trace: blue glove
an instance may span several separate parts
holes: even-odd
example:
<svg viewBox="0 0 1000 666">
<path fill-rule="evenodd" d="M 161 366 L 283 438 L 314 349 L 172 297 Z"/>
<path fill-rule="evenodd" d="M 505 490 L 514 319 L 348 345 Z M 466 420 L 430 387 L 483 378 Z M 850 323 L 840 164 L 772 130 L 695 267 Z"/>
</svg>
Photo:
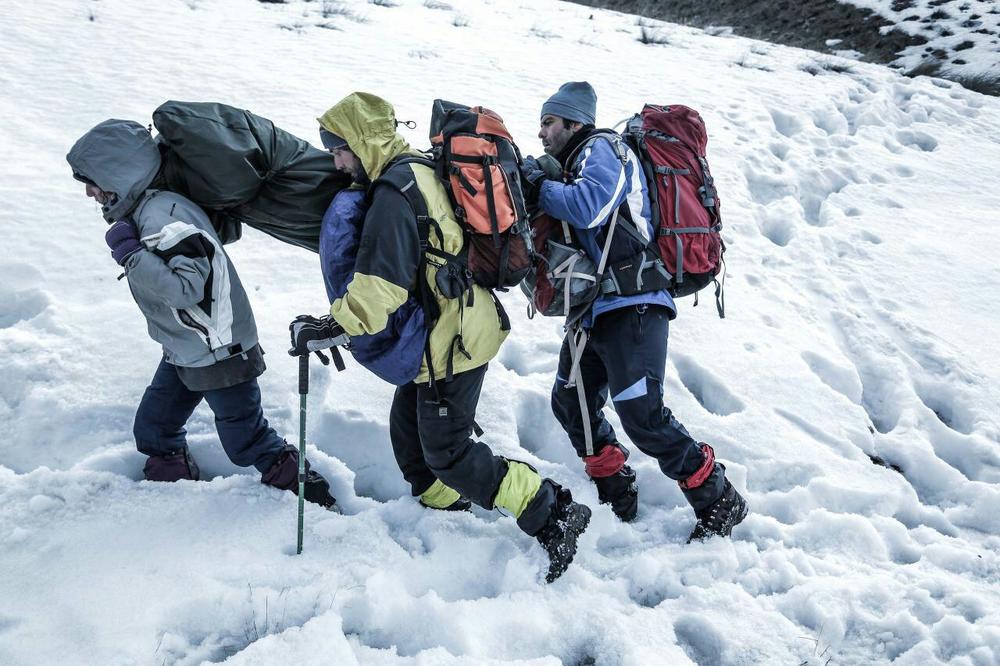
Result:
<svg viewBox="0 0 1000 666">
<path fill-rule="evenodd" d="M 134 224 L 131 220 L 121 219 L 112 224 L 105 235 L 105 240 L 112 253 L 112 257 L 120 266 L 124 266 L 129 257 L 144 248 L 138 237 L 138 231 Z"/>
</svg>

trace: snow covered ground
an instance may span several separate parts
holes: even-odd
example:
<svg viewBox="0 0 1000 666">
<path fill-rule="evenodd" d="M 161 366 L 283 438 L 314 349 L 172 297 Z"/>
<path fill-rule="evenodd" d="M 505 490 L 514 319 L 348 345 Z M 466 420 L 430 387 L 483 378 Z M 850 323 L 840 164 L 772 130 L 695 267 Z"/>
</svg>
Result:
<svg viewBox="0 0 1000 666">
<path fill-rule="evenodd" d="M 252 0 L 11 2 L 0 26 L 0 421 L 0 663 L 5 664 L 523 664 L 995 664 L 1000 658 L 1000 346 L 996 331 L 999 304 L 1000 102 L 942 80 L 906 79 L 883 67 L 855 64 L 838 75 L 829 56 L 664 25 L 669 45 L 641 45 L 634 17 L 556 2 L 299 2 L 269 6 Z M 78 136 L 107 116 L 145 121 L 165 98 L 223 101 L 246 107 L 313 141 L 316 116 L 353 89 L 372 91 L 396 103 L 399 118 L 419 121 L 411 140 L 422 147 L 434 97 L 487 105 L 502 113 L 526 152 L 541 152 L 535 135 L 539 105 L 563 80 L 591 81 L 599 93 L 598 121 L 611 126 L 649 101 L 685 103 L 702 110 L 711 132 L 710 157 L 723 199 L 728 254 L 727 319 L 685 300 L 672 331 L 667 401 L 694 434 L 713 443 L 754 511 L 731 540 L 684 546 L 693 518 L 676 486 L 637 452 L 641 516 L 625 527 L 602 506 L 547 406 L 561 336 L 558 320 L 526 317 L 520 294 L 503 296 L 515 327 L 488 376 L 478 419 L 497 453 L 529 461 L 596 509 L 572 569 L 553 585 L 539 583 L 544 555 L 510 520 L 486 511 L 451 516 L 423 510 L 410 498 L 391 457 L 386 423 L 391 389 L 353 365 L 340 375 L 315 365 L 309 411 L 310 458 L 331 479 L 345 516 L 307 508 L 305 554 L 294 556 L 296 502 L 224 459 L 206 408 L 189 423 L 192 448 L 209 483 L 147 484 L 131 439 L 131 414 L 159 356 L 102 240 L 105 226 L 62 157 Z M 252 300 L 270 367 L 261 380 L 266 414 L 293 441 L 297 430 L 296 368 L 284 351 L 291 317 L 327 308 L 316 257 L 250 230 L 229 250 Z"/>
<path fill-rule="evenodd" d="M 986 75 L 995 78 L 1000 76 L 1000 5 L 994 0 L 839 0 L 844 3 L 871 10 L 888 20 L 905 33 L 919 36 L 927 40 L 926 44 L 907 48 L 894 63 L 910 71 L 928 59 L 939 62 L 944 70 L 953 75 Z"/>
</svg>

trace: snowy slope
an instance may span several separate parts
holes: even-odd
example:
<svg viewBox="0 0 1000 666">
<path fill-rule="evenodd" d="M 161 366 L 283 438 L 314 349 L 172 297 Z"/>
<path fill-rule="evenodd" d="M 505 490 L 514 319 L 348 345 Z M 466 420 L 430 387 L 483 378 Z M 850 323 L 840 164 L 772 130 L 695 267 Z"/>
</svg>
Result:
<svg viewBox="0 0 1000 666">
<path fill-rule="evenodd" d="M 1000 5 L 994 0 L 840 0 L 844 3 L 871 10 L 892 23 L 903 32 L 923 38 L 927 43 L 906 48 L 893 63 L 908 71 L 920 65 L 926 60 L 937 61 L 948 74 L 955 75 L 985 75 L 995 78 L 1000 76 Z"/>
<path fill-rule="evenodd" d="M 809 52 L 665 25 L 670 45 L 643 46 L 633 17 L 555 2 L 300 2 L 269 6 L 250 0 L 164 0 L 158 3 L 37 1 L 12 3 L 0 27 L 0 230 L 0 421 L 0 664 L 40 664 L 443 664 L 992 664 L 1000 660 L 1000 347 L 995 331 L 999 302 L 1000 102 L 943 81 L 905 79 L 882 67 L 858 64 L 842 75 L 815 66 Z M 143 459 L 131 445 L 131 416 L 159 356 L 101 238 L 105 227 L 62 158 L 76 137 L 107 116 L 144 120 L 164 99 L 217 100 L 244 106 L 313 141 L 316 116 L 353 89 L 373 91 L 396 103 L 399 118 L 419 121 L 410 139 L 425 146 L 430 104 L 435 97 L 485 104 L 501 112 L 526 152 L 541 152 L 535 135 L 539 104 L 564 80 L 585 78 L 599 91 L 599 121 L 610 126 L 650 101 L 686 103 L 702 110 L 712 135 L 709 155 L 723 198 L 728 246 L 727 319 L 685 300 L 672 332 L 666 391 L 671 408 L 695 435 L 712 442 L 755 511 L 730 540 L 684 546 L 693 519 L 679 491 L 650 460 L 634 454 L 641 490 L 640 520 L 624 527 L 602 506 L 547 406 L 561 334 L 555 319 L 526 319 L 520 294 L 504 296 L 515 329 L 489 372 L 478 418 L 494 451 L 530 462 L 597 510 L 573 567 L 551 587 L 539 583 L 543 554 L 509 519 L 481 510 L 458 516 L 423 511 L 408 494 L 391 457 L 386 424 L 392 389 L 353 365 L 340 375 L 314 365 L 309 430 L 312 463 L 331 479 L 345 516 L 308 508 L 305 554 L 294 556 L 295 501 L 227 462 L 215 438 L 210 411 L 199 410 L 189 425 L 192 447 L 209 482 L 158 485 L 140 481 Z M 270 369 L 261 379 L 266 414 L 291 439 L 297 431 L 296 364 L 284 354 L 289 318 L 327 307 L 315 256 L 250 231 L 230 251 L 252 300 Z M 871 464 L 872 455 L 901 470 Z"/>
</svg>

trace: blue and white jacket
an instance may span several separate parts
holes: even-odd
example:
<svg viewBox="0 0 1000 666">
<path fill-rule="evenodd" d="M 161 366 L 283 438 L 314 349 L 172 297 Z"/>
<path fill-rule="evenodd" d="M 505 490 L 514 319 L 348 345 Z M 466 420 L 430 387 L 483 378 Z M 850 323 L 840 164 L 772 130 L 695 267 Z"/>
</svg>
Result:
<svg viewBox="0 0 1000 666">
<path fill-rule="evenodd" d="M 653 238 L 654 228 L 651 219 L 651 208 L 643 170 L 637 155 L 620 139 L 591 129 L 585 139 L 575 142 L 583 145 L 570 165 L 564 165 L 570 176 L 563 182 L 544 180 L 539 192 L 539 205 L 546 213 L 574 227 L 578 242 L 596 265 L 600 264 L 608 226 L 616 209 L 623 207 L 617 225 L 629 224 L 624 215 L 626 211 L 647 244 Z M 600 295 L 583 321 L 585 327 L 591 327 L 594 319 L 605 312 L 628 306 L 645 304 L 667 306 L 671 311 L 671 319 L 676 313 L 675 303 L 666 289 L 629 296 Z M 638 253 L 643 245 L 624 229 L 615 228 L 607 263 L 621 261 Z M 619 157 L 619 149 L 624 156 L 624 162 Z M 618 141 L 618 150 L 611 141 Z"/>
</svg>

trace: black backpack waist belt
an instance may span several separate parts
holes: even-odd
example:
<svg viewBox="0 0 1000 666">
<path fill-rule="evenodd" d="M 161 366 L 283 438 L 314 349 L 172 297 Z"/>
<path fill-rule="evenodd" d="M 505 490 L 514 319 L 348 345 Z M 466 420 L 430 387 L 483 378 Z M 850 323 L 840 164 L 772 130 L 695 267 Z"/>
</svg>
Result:
<svg viewBox="0 0 1000 666">
<path fill-rule="evenodd" d="M 648 247 L 639 253 L 627 259 L 608 265 L 600 281 L 600 294 L 607 295 L 629 296 L 668 289 L 672 286 L 673 277 L 666 269 L 660 257 Z"/>
</svg>

